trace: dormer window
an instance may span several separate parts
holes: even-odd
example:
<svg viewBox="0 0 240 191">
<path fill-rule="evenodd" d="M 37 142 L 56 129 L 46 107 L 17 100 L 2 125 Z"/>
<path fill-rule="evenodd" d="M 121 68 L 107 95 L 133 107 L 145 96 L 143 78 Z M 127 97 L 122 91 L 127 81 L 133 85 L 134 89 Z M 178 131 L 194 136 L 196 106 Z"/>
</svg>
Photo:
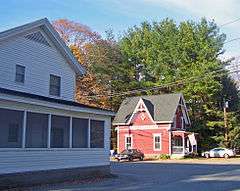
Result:
<svg viewBox="0 0 240 191">
<path fill-rule="evenodd" d="M 49 94 L 53 96 L 60 96 L 61 84 L 61 77 L 54 75 L 50 74 L 50 81 Z"/>
<path fill-rule="evenodd" d="M 19 83 L 24 83 L 25 79 L 25 66 L 20 65 L 16 65 L 16 66 L 15 81 Z"/>
</svg>

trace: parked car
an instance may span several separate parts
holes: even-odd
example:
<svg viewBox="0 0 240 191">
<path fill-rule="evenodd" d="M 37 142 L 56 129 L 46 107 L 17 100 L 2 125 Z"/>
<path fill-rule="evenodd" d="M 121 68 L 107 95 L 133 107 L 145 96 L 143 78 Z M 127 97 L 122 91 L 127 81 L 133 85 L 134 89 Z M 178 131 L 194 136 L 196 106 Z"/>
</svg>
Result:
<svg viewBox="0 0 240 191">
<path fill-rule="evenodd" d="M 124 150 L 120 153 L 116 155 L 115 154 L 115 159 L 117 159 L 119 161 L 124 160 L 133 161 L 135 159 L 143 160 L 144 159 L 144 155 L 140 150 L 136 149 L 128 149 Z"/>
<path fill-rule="evenodd" d="M 213 148 L 215 149 L 211 149 L 210 151 L 203 152 L 202 155 L 203 157 L 210 158 L 210 157 L 212 158 L 214 157 L 227 158 L 236 156 L 236 152 L 234 150 L 225 148 Z"/>
</svg>

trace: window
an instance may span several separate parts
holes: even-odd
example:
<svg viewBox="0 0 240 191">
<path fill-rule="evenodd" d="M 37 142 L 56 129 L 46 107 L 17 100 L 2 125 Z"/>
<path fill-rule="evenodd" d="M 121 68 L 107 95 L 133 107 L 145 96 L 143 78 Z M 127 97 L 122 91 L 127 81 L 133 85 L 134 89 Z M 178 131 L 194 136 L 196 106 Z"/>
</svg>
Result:
<svg viewBox="0 0 240 191">
<path fill-rule="evenodd" d="M 184 117 L 181 116 L 181 128 L 184 129 L 185 128 L 185 124 Z"/>
<path fill-rule="evenodd" d="M 90 125 L 90 138 L 91 136 L 90 147 L 93 148 L 104 148 L 104 121 L 95 120 L 91 120 Z"/>
<path fill-rule="evenodd" d="M 88 119 L 74 118 L 72 120 L 72 147 L 75 148 L 87 148 L 88 146 Z"/>
<path fill-rule="evenodd" d="M 45 148 L 47 147 L 48 129 L 48 116 L 47 114 L 43 114 L 35 113 L 28 112 L 27 114 L 26 139 L 26 148 Z"/>
<path fill-rule="evenodd" d="M 61 116 L 52 115 L 51 122 L 51 148 L 68 148 L 69 146 L 69 139 L 70 123 L 70 119 L 69 117 L 65 117 Z"/>
<path fill-rule="evenodd" d="M 125 137 L 125 149 L 131 149 L 132 147 L 132 136 L 128 135 L 126 136 Z"/>
<path fill-rule="evenodd" d="M 161 150 L 161 135 L 160 134 L 158 135 L 154 135 L 154 150 Z"/>
<path fill-rule="evenodd" d="M 183 138 L 180 136 L 175 136 L 173 139 L 173 146 L 183 146 Z"/>
<path fill-rule="evenodd" d="M 17 143 L 19 138 L 19 124 L 15 123 L 11 123 L 9 124 L 8 133 L 8 142 L 11 143 Z"/>
<path fill-rule="evenodd" d="M 22 134 L 23 116 L 24 111 L 19 111 L 4 109 L 0 109 L 0 148 L 21 148 L 22 144 Z"/>
<path fill-rule="evenodd" d="M 25 79 L 25 66 L 17 65 L 16 66 L 16 70 L 15 81 L 17 82 L 24 83 Z"/>
<path fill-rule="evenodd" d="M 50 83 L 49 94 L 55 96 L 60 96 L 61 82 L 61 77 L 54 75 L 51 74 L 50 77 Z"/>
</svg>

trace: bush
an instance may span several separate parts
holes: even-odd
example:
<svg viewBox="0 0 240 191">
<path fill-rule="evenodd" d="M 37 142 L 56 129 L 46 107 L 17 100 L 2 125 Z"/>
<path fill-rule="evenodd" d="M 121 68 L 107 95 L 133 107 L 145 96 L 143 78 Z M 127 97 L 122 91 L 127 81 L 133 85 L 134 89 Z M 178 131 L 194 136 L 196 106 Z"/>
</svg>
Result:
<svg viewBox="0 0 240 191">
<path fill-rule="evenodd" d="M 162 154 L 158 156 L 157 159 L 165 160 L 170 159 L 170 156 L 167 154 Z"/>
</svg>

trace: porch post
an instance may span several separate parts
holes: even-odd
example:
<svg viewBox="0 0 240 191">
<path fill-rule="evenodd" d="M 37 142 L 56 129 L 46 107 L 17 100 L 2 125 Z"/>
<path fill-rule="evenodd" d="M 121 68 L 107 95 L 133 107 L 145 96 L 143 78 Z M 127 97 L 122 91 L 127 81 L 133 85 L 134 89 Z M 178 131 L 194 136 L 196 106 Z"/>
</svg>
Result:
<svg viewBox="0 0 240 191">
<path fill-rule="evenodd" d="M 72 140 L 72 135 L 73 137 L 72 130 L 72 115 L 70 118 L 70 122 L 69 127 L 70 125 L 69 134 L 69 147 L 72 148 L 72 143 L 73 145 Z"/>
<path fill-rule="evenodd" d="M 183 155 L 185 155 L 185 137 L 184 132 L 182 137 L 183 147 Z"/>
<path fill-rule="evenodd" d="M 92 147 L 91 146 L 91 120 L 89 117 L 88 122 L 88 148 Z"/>
<path fill-rule="evenodd" d="M 197 141 L 197 139 L 196 141 L 196 146 L 195 144 L 196 149 L 195 147 L 196 153 L 198 152 Z M 196 137 L 194 138 L 196 139 Z M 195 135 L 194 134 L 194 136 L 195 136 Z"/>
<path fill-rule="evenodd" d="M 52 115 L 50 114 L 48 114 L 48 137 L 47 144 L 47 148 L 50 148 L 51 146 L 51 121 Z"/>
<path fill-rule="evenodd" d="M 26 146 L 26 125 L 27 121 L 26 123 L 27 119 L 27 112 L 25 109 L 23 117 L 23 124 L 22 139 L 22 148 L 25 148 Z"/>
</svg>

